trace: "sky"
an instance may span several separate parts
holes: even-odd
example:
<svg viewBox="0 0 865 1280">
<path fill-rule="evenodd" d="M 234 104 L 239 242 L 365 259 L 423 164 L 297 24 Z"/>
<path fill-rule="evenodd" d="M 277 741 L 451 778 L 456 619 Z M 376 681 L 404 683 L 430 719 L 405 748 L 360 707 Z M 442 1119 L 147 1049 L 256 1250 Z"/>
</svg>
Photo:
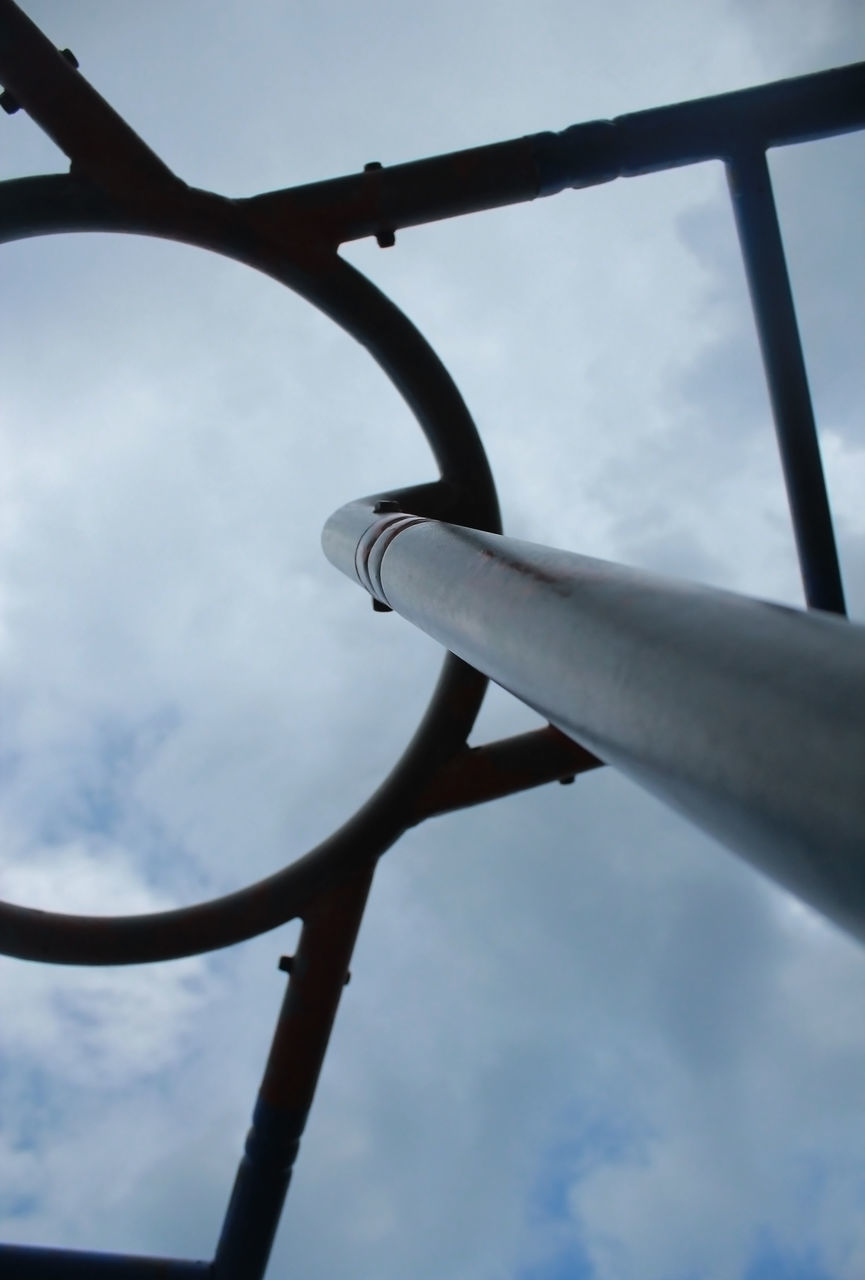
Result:
<svg viewBox="0 0 865 1280">
<path fill-rule="evenodd" d="M 607 770 L 416 827 L 381 861 L 268 1274 L 272 1277 L 488 1280 L 861 1280 L 865 1262 L 865 957 L 860 947 L 620 776 Z M 363 350 L 298 298 L 238 265 L 180 246 L 123 237 L 63 236 L 3 246 L 0 328 L 0 884 L 5 899 L 66 911 L 131 913 L 200 901 L 266 875 L 313 846 L 361 803 L 398 757 L 426 703 L 441 658 L 435 644 L 394 615 L 382 615 L 323 558 L 319 531 L 332 510 L 362 494 L 434 478 L 431 458 L 410 413 Z M 401 305 L 444 359 L 479 424 L 510 534 L 797 605 L 802 597 L 760 363 L 722 168 L 711 163 L 401 232 L 393 249 L 351 244 L 344 254 Z M 316 4 L 28 0 L 25 9 L 182 178 L 229 195 L 244 195 L 740 87 L 865 58 L 865 11 L 857 0 L 617 0 Z M 292 925 L 226 952 L 146 968 L 85 970 L 0 963 L 0 1240 L 192 1257 L 211 1257 L 285 982 L 275 965 L 297 936 Z M 865 430 L 863 426 L 865 137 L 854 135 L 770 155 L 852 614 L 865 619 Z M 23 114 L 0 119 L 0 176 L 63 171 L 65 160 Z M 472 741 L 481 742 L 537 725 L 535 714 L 493 689 Z"/>
</svg>

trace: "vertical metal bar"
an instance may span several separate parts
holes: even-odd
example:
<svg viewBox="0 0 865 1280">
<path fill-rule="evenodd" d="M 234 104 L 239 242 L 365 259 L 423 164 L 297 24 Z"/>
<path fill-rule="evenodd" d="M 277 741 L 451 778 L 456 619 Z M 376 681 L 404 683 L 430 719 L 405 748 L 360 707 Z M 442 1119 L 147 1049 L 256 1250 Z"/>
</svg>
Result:
<svg viewBox="0 0 865 1280">
<path fill-rule="evenodd" d="M 264 1274 L 343 987 L 347 981 L 348 967 L 372 877 L 371 863 L 319 897 L 305 916 L 297 953 L 291 962 L 289 983 L 277 1023 L 259 1094 L 213 1263 L 213 1280 L 260 1280 Z"/>
<path fill-rule="evenodd" d="M 765 153 L 761 150 L 741 150 L 727 162 L 728 181 L 762 354 L 794 529 L 807 606 L 843 615 L 847 613 L 813 410 L 779 224 Z"/>
</svg>

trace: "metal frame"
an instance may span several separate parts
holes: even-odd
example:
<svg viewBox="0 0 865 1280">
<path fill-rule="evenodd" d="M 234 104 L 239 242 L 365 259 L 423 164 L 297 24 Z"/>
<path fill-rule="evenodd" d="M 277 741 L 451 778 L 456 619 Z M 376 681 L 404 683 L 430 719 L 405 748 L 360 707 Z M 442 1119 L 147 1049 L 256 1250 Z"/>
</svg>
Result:
<svg viewBox="0 0 865 1280">
<path fill-rule="evenodd" d="M 370 235 L 387 247 L 404 227 L 713 158 L 725 161 L 769 386 L 808 607 L 844 615 L 843 592 L 806 375 L 765 155 L 767 148 L 865 128 L 865 64 L 446 155 L 237 200 L 190 188 L 165 165 L 85 80 L 69 50 L 59 52 L 12 0 L 0 0 L 0 103 L 9 114 L 23 108 L 68 156 L 70 173 L 0 183 L 0 241 L 71 231 L 125 232 L 173 239 L 226 255 L 269 275 L 312 302 L 364 345 L 402 393 L 430 444 L 440 478 L 424 486 L 374 496 L 336 514 L 325 531 L 328 555 L 370 589 L 379 608 L 395 607 L 435 634 L 450 651 L 416 736 L 383 785 L 344 827 L 279 873 L 240 892 L 184 910 L 115 919 L 65 916 L 0 903 L 0 949 L 13 956 L 62 964 L 130 964 L 173 958 L 230 945 L 300 916 L 303 924 L 297 955 L 280 963 L 291 975 L 215 1257 L 208 1263 L 0 1245 L 0 1265 L 18 1278 L 208 1276 L 247 1280 L 263 1277 L 377 860 L 407 828 L 429 816 L 586 771 L 608 759 L 651 784 L 855 931 L 865 933 L 865 814 L 859 792 L 865 688 L 864 629 L 698 589 L 686 596 L 630 570 L 502 539 L 494 484 L 474 423 L 446 370 L 409 319 L 336 253 L 341 243 Z M 643 689 L 659 672 L 647 638 L 655 623 L 687 647 L 701 696 L 682 717 L 666 717 L 682 670 L 665 673 L 658 698 L 635 714 L 631 690 L 600 680 L 591 717 L 585 668 L 593 685 L 603 666 L 596 651 L 573 649 L 575 611 L 584 625 L 593 580 L 601 617 L 606 589 L 617 603 L 594 644 L 618 643 L 634 619 L 642 619 L 643 637 L 621 656 Z M 706 759 L 696 780 L 680 767 L 683 738 L 736 696 L 744 678 L 764 678 L 779 652 L 795 678 L 778 680 L 757 703 L 752 731 L 775 744 L 770 759 L 740 751 L 743 725 L 732 714 L 720 756 Z M 467 745 L 490 675 L 551 719 L 551 727 L 470 750 Z M 440 587 L 467 581 L 481 566 L 495 571 L 482 600 L 443 607 Z M 557 655 L 557 675 L 541 688 L 532 672 L 540 652 Z M 467 643 L 464 624 L 484 614 L 490 633 L 485 644 Z M 723 633 L 722 690 L 705 637 Z M 814 843 L 833 841 L 833 875 L 814 856 Z M 490 640 L 492 616 L 507 620 L 512 643 Z M 803 778 L 825 802 L 798 805 Z M 795 675 L 808 671 L 813 692 L 801 699 Z M 530 624 L 543 617 L 545 638 Z"/>
</svg>

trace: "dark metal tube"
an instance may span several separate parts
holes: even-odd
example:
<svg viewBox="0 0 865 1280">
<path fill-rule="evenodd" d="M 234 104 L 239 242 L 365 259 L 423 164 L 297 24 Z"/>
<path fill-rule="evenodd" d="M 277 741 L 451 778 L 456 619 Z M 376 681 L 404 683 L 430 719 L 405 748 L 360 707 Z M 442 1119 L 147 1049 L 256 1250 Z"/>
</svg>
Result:
<svg viewBox="0 0 865 1280">
<path fill-rule="evenodd" d="M 845 66 L 708 97 L 626 114 L 614 120 L 621 139 L 623 175 L 633 176 L 690 163 L 731 156 L 745 144 L 764 150 L 776 146 L 796 144 L 865 127 L 865 62 Z"/>
<path fill-rule="evenodd" d="M 840 924 L 865 939 L 865 628 L 822 613 L 811 614 L 500 536 L 396 513 L 378 517 L 361 501 L 338 511 L 326 524 L 323 540 L 327 557 L 348 576 L 369 584 L 377 597 L 539 712 L 576 741 L 628 774 Z"/>
<path fill-rule="evenodd" d="M 712 159 L 726 159 L 746 144 L 763 148 L 809 140 L 865 127 L 865 62 L 761 86 L 620 116 L 575 124 L 559 132 L 547 132 L 393 166 L 373 167 L 364 172 L 259 195 L 244 203 L 275 225 L 307 220 L 321 236 L 335 244 L 442 219 L 529 200 L 536 197 Z"/>
<path fill-rule="evenodd" d="M 736 156 L 726 168 L 766 375 L 807 602 L 810 607 L 844 615 L 846 611 L 843 589 L 813 410 L 779 224 L 766 157 L 762 151 L 748 151 Z"/>
<path fill-rule="evenodd" d="M 432 779 L 418 799 L 412 822 L 420 822 L 430 817 L 498 799 L 551 782 L 573 782 L 578 774 L 602 767 L 603 762 L 551 725 L 546 727 L 473 748 L 463 747 Z"/>
<path fill-rule="evenodd" d="M 212 1268 L 209 1262 L 80 1251 L 4 1244 L 0 1246 L 0 1274 L 10 1280 L 206 1280 Z"/>
<path fill-rule="evenodd" d="M 151 194 L 162 190 L 179 191 L 186 187 L 51 42 L 12 0 L 0 0 L 0 81 L 39 126 L 62 149 L 77 168 L 107 190 L 121 194 L 148 188 Z"/>
<path fill-rule="evenodd" d="M 253 1118 L 226 1213 L 213 1264 L 213 1280 L 260 1280 L 265 1271 L 296 1157 L 347 974 L 348 967 L 372 877 L 372 865 L 368 864 L 322 895 L 306 913 L 297 953 L 290 966 L 290 979 L 276 1027 Z"/>
</svg>

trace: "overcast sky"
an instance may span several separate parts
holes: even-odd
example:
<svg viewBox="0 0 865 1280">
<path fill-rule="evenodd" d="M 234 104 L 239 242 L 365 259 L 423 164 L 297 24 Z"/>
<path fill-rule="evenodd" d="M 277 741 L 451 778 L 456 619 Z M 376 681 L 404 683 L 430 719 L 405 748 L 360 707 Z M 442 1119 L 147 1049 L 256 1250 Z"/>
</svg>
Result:
<svg viewBox="0 0 865 1280">
<path fill-rule="evenodd" d="M 865 952 L 610 770 L 416 828 L 382 860 L 268 1274 L 340 1280 L 862 1280 L 865 1263 Z M 330 512 L 356 495 L 433 478 L 431 458 L 407 410 L 363 351 L 300 300 L 238 265 L 179 246 L 120 237 L 66 236 L 3 247 L 0 328 L 0 874 L 4 898 L 55 909 L 121 913 L 195 902 L 273 872 L 327 834 L 365 798 L 399 754 L 428 698 L 441 654 L 399 617 L 373 614 L 366 598 L 323 559 L 318 534 Z M 764 387 L 722 169 L 712 163 L 400 233 L 390 251 L 362 242 L 345 253 L 408 312 L 447 363 L 480 427 L 498 481 L 506 532 L 795 604 L 802 599 Z M 28 0 L 27 11 L 175 170 L 191 183 L 238 196 L 770 80 L 865 58 L 865 9 L 858 0 L 554 0 L 405 4 Z M 291 926 L 226 953 L 138 970 L 65 970 L 3 960 L 0 1000 L 0 1239 L 210 1258 L 285 982 L 275 964 L 297 933 Z M 865 618 L 865 258 L 865 137 L 855 135 L 771 155 L 853 614 Z M 65 160 L 23 114 L 0 118 L 0 177 L 63 170 Z M 493 690 L 474 741 L 536 725 L 535 716 Z"/>
</svg>

